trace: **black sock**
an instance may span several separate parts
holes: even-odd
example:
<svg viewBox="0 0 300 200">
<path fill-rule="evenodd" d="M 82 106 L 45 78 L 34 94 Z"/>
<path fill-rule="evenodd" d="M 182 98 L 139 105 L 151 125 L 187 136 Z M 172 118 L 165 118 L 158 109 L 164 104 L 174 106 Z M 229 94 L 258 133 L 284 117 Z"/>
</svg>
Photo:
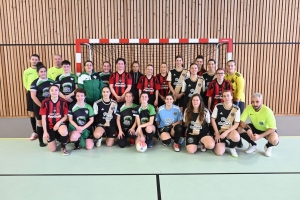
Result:
<svg viewBox="0 0 300 200">
<path fill-rule="evenodd" d="M 177 145 L 178 144 L 183 131 L 183 129 L 181 125 L 176 125 L 174 128 L 174 141 Z"/>
<path fill-rule="evenodd" d="M 78 148 L 79 146 L 79 140 L 75 142 L 74 143 L 75 148 Z"/>
<path fill-rule="evenodd" d="M 44 144 L 43 139 L 43 128 L 39 126 L 37 126 L 37 132 L 40 145 L 42 147 L 46 146 L 46 144 Z"/>
<path fill-rule="evenodd" d="M 60 136 L 60 141 L 61 139 L 60 143 L 61 141 L 61 148 L 65 148 L 68 138 L 68 135 L 64 136 Z"/>
<path fill-rule="evenodd" d="M 253 146 L 257 145 L 254 141 L 250 139 L 250 138 L 246 132 L 242 133 L 239 135 Z"/>
<path fill-rule="evenodd" d="M 33 132 L 37 133 L 36 126 L 36 121 L 35 117 L 30 117 L 30 121 L 32 126 Z"/>
<path fill-rule="evenodd" d="M 230 145 L 229 143 L 229 148 L 235 148 L 239 142 L 240 141 L 236 142 L 235 142 L 229 139 Z"/>
<path fill-rule="evenodd" d="M 187 127 L 183 126 L 182 127 L 181 137 L 186 137 L 186 133 Z"/>
<path fill-rule="evenodd" d="M 147 133 L 146 137 L 148 141 L 152 141 L 153 135 L 154 133 L 152 131 L 151 133 Z"/>
<path fill-rule="evenodd" d="M 269 141 L 266 145 L 267 148 L 274 146 L 275 145 L 272 145 Z"/>
</svg>

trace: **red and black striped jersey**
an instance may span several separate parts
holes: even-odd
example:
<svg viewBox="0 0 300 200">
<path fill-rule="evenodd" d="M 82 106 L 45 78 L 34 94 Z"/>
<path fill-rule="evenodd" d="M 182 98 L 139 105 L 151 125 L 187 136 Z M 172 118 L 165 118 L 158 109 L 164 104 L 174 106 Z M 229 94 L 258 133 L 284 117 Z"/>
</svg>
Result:
<svg viewBox="0 0 300 200">
<path fill-rule="evenodd" d="M 161 87 L 160 86 L 159 92 L 161 95 L 165 97 L 169 92 L 169 88 L 167 79 L 168 75 L 164 76 L 160 75 L 162 74 L 157 74 L 156 76 Z"/>
<path fill-rule="evenodd" d="M 207 72 L 204 68 L 203 66 L 200 71 L 198 71 L 197 75 L 201 76 L 206 72 Z"/>
<path fill-rule="evenodd" d="M 137 88 L 143 91 L 143 92 L 147 92 L 150 95 L 155 94 L 155 91 L 159 90 L 161 88 L 158 80 L 156 76 L 152 76 L 149 80 L 145 74 L 144 76 L 140 77 L 139 81 L 137 85 Z"/>
<path fill-rule="evenodd" d="M 64 99 L 60 98 L 59 98 L 57 102 L 54 102 L 50 99 L 52 98 L 45 98 L 47 99 L 43 100 L 41 105 L 39 114 L 42 115 L 46 115 L 46 120 L 47 126 L 49 129 L 53 129 L 53 128 L 57 122 L 63 118 L 63 116 L 68 114 L 68 105 L 66 101 Z"/>
<path fill-rule="evenodd" d="M 222 96 L 222 92 L 225 90 L 231 90 L 232 92 L 232 86 L 230 82 L 226 80 L 223 80 L 222 84 L 219 84 L 217 81 L 217 79 L 215 79 L 211 81 L 208 87 L 206 96 L 208 97 L 212 97 L 211 110 L 213 110 L 216 104 L 223 102 Z"/>
<path fill-rule="evenodd" d="M 128 85 L 132 85 L 132 78 L 129 72 L 124 72 L 121 74 L 117 73 L 119 72 L 115 72 L 113 73 L 112 73 L 109 79 L 109 84 L 113 84 L 113 87 L 115 91 L 118 96 L 122 96 L 123 95 L 125 91 L 128 86 Z M 113 95 L 113 99 L 115 100 L 115 98 Z"/>
</svg>

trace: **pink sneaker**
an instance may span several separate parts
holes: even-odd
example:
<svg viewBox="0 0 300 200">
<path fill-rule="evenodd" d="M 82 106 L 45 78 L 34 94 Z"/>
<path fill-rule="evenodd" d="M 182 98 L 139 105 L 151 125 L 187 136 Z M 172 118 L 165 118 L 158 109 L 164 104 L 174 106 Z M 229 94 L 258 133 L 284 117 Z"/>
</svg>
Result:
<svg viewBox="0 0 300 200">
<path fill-rule="evenodd" d="M 33 132 L 30 137 L 30 139 L 29 137 L 30 141 L 36 140 L 38 138 L 38 134 L 34 132 Z"/>
</svg>

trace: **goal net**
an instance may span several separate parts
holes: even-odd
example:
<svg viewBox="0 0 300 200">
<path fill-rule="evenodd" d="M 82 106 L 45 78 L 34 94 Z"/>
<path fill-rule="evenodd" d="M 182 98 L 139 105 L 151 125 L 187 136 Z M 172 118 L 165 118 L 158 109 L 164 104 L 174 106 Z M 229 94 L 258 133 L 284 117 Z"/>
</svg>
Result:
<svg viewBox="0 0 300 200">
<path fill-rule="evenodd" d="M 189 68 L 189 65 L 193 62 L 198 55 L 202 55 L 204 58 L 204 67 L 206 70 L 206 64 L 207 60 L 212 59 L 216 60 L 216 67 L 220 67 L 224 68 L 227 61 L 232 59 L 232 38 L 224 38 L 220 39 L 216 38 L 197 38 L 195 39 L 76 39 L 76 70 L 77 74 L 81 73 L 83 69 L 83 63 L 87 60 L 92 60 L 94 64 L 94 71 L 101 71 L 102 65 L 104 61 L 109 61 L 111 64 L 111 70 L 116 72 L 115 65 L 115 60 L 119 57 L 125 58 L 126 62 L 126 71 L 130 71 L 130 66 L 133 61 L 138 61 L 140 64 L 140 71 L 144 74 L 147 64 L 153 64 L 154 68 L 154 74 L 159 73 L 159 67 L 162 62 L 166 62 L 170 70 L 175 67 L 175 56 L 181 55 L 183 59 L 183 64 L 185 68 Z"/>
</svg>

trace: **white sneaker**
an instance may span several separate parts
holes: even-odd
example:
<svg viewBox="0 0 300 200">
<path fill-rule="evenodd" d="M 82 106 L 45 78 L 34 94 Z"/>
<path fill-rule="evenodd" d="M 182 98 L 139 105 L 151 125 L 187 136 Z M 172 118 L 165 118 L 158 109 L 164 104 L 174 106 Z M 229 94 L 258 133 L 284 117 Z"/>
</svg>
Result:
<svg viewBox="0 0 300 200">
<path fill-rule="evenodd" d="M 250 143 L 249 146 L 245 151 L 245 153 L 249 154 L 252 153 L 257 150 L 257 145 L 252 146 Z"/>
<path fill-rule="evenodd" d="M 30 137 L 29 139 L 32 141 L 37 139 L 38 138 L 38 134 L 34 132 L 33 132 Z"/>
<path fill-rule="evenodd" d="M 264 148 L 265 152 L 265 156 L 270 157 L 272 154 L 272 147 L 268 147 L 268 149 L 265 145 Z"/>
<path fill-rule="evenodd" d="M 101 138 L 97 140 L 96 145 L 96 147 L 100 147 L 101 146 L 102 138 L 101 136 Z"/>
<path fill-rule="evenodd" d="M 238 157 L 238 155 L 235 148 L 229 148 L 230 151 L 232 156 L 236 158 Z"/>
<path fill-rule="evenodd" d="M 184 142 L 184 137 L 180 137 L 178 144 L 182 145 Z"/>
<path fill-rule="evenodd" d="M 180 151 L 179 144 L 174 143 L 173 146 L 174 151 L 179 152 Z"/>
</svg>

